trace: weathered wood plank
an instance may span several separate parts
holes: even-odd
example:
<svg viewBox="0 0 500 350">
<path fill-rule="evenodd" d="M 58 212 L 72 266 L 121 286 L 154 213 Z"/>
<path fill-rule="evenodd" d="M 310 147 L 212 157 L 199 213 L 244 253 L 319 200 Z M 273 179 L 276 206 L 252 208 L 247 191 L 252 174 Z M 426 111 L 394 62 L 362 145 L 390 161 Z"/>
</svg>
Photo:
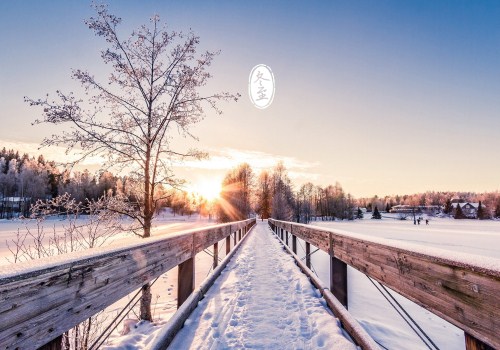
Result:
<svg viewBox="0 0 500 350">
<path fill-rule="evenodd" d="M 123 247 L 113 247 L 94 249 L 81 253 L 73 253 L 58 257 L 56 262 L 52 259 L 40 259 L 38 268 L 31 267 L 16 274 L 9 271 L 9 267 L 0 268 L 0 347 L 7 349 L 18 349 L 36 348 L 48 343 L 76 325 L 174 267 L 194 257 L 197 252 L 211 246 L 218 237 L 227 238 L 234 228 L 243 227 L 252 220 L 234 223 L 219 225 L 172 235 L 164 238 L 152 238 Z M 19 264 L 16 269 L 23 266 Z"/>
<path fill-rule="evenodd" d="M 500 271 L 498 259 L 481 257 L 482 265 L 474 263 L 472 258 L 467 263 L 449 257 L 424 253 L 425 249 L 413 251 L 389 244 L 379 243 L 383 240 L 371 240 L 339 234 L 332 230 L 327 230 L 304 225 L 278 221 L 270 219 L 271 223 L 281 229 L 293 229 L 294 235 L 328 253 L 330 246 L 328 235 L 332 235 L 331 244 L 335 258 L 353 267 L 380 282 L 465 331 L 469 335 L 494 348 L 500 348 Z"/>
<path fill-rule="evenodd" d="M 178 268 L 178 280 L 177 291 L 178 289 L 177 298 L 177 307 L 179 308 L 190 295 L 194 291 L 195 283 L 195 262 L 193 257 L 181 263 Z"/>
</svg>

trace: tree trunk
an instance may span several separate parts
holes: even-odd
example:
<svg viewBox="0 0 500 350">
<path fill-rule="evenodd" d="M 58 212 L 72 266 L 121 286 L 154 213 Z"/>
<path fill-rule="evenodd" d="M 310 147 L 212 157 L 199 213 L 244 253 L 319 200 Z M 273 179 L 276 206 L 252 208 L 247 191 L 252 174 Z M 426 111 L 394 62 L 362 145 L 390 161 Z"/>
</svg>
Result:
<svg viewBox="0 0 500 350">
<path fill-rule="evenodd" d="M 145 166 L 144 173 L 145 176 L 144 181 L 144 223 L 143 238 L 147 238 L 151 236 L 152 212 L 152 198 L 154 194 L 151 190 L 150 177 L 150 158 L 151 160 L 150 148 L 148 147 L 146 154 Z M 152 296 L 151 291 L 151 287 L 149 283 L 142 286 L 142 293 L 140 305 L 140 319 L 152 322 L 151 304 Z"/>
<path fill-rule="evenodd" d="M 140 306 L 140 316 L 141 320 L 144 320 L 152 322 L 151 303 L 152 298 L 151 287 L 150 283 L 148 283 L 142 286 L 142 294 Z"/>
</svg>

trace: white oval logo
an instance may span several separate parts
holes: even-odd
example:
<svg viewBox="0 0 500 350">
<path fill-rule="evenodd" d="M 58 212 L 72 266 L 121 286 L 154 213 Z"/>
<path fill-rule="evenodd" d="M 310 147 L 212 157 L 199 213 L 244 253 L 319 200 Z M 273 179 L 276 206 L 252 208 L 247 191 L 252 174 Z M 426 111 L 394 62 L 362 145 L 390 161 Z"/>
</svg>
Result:
<svg viewBox="0 0 500 350">
<path fill-rule="evenodd" d="M 249 97 L 252 102 L 257 108 L 264 109 L 270 106 L 273 100 L 275 93 L 275 85 L 274 76 L 271 70 L 268 66 L 263 64 L 259 64 L 252 69 L 250 74 L 249 81 Z"/>
</svg>

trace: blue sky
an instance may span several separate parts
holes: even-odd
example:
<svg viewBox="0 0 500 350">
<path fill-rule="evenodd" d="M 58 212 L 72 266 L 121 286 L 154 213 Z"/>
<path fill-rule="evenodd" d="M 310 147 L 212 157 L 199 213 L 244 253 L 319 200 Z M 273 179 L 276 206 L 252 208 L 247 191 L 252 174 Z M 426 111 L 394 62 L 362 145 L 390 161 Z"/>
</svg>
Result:
<svg viewBox="0 0 500 350">
<path fill-rule="evenodd" d="M 408 193 L 429 190 L 498 190 L 500 186 L 500 164 L 498 159 L 500 120 L 500 1 L 336 1 L 326 2 L 272 1 L 231 1 L 203 2 L 181 1 L 109 1 L 111 11 L 125 20 L 121 31 L 126 35 L 156 12 L 175 30 L 192 30 L 201 36 L 201 48 L 223 50 L 213 67 L 214 78 L 209 88 L 240 92 L 244 96 L 239 103 L 223 106 L 225 114 L 221 117 L 210 115 L 193 130 L 200 140 L 195 146 L 210 150 L 215 160 L 212 167 L 190 164 L 190 168 L 177 169 L 179 175 L 195 182 L 204 177 L 221 177 L 230 165 L 244 159 L 258 167 L 284 158 L 298 183 L 309 180 L 322 185 L 339 181 L 346 190 L 359 197 L 377 194 Z M 21 2 L 0 2 L 0 119 L 3 124 L 0 141 L 29 149 L 52 131 L 49 127 L 30 126 L 38 112 L 22 103 L 23 96 L 40 97 L 59 89 L 67 90 L 76 89 L 70 77 L 70 68 L 86 68 L 98 75 L 105 72 L 97 51 L 105 45 L 89 31 L 82 21 L 93 14 L 88 1 L 25 1 Z M 276 81 L 276 97 L 270 108 L 262 110 L 254 109 L 247 96 L 248 75 L 253 66 L 261 62 L 272 68 Z M 181 139 L 178 144 L 183 147 L 192 146 L 192 141 Z"/>
</svg>

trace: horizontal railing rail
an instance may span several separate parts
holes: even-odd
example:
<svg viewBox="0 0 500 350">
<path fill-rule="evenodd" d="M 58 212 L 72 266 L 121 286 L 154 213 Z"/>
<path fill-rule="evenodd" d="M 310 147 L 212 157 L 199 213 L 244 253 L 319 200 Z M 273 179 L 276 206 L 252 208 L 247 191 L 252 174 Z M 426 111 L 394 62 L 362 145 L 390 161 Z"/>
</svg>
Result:
<svg viewBox="0 0 500 350">
<path fill-rule="evenodd" d="M 306 242 L 306 251 L 310 249 L 311 244 L 330 255 L 330 289 L 343 305 L 347 307 L 347 264 L 383 284 L 465 331 L 465 341 L 467 349 L 481 349 L 500 348 L 500 259 L 490 258 L 458 253 L 403 243 L 399 244 L 387 240 L 358 235 L 343 234 L 327 229 L 307 225 L 269 219 L 269 223 L 274 232 L 283 238 L 283 232 L 292 234 L 292 245 L 299 238 Z M 311 260 L 307 259 L 308 266 Z"/>
<path fill-rule="evenodd" d="M 218 264 L 218 242 L 226 238 L 226 253 L 230 251 L 231 236 L 234 232 L 234 246 L 255 223 L 255 218 L 242 221 L 217 225 L 176 233 L 163 237 L 154 237 L 119 246 L 92 249 L 0 268 L 0 346 L 5 349 L 31 349 L 41 347 L 58 338 L 65 332 L 157 277 L 179 265 L 178 288 L 178 305 L 182 304 L 194 289 L 194 259 L 196 254 L 211 246 L 214 246 L 214 267 Z"/>
</svg>

